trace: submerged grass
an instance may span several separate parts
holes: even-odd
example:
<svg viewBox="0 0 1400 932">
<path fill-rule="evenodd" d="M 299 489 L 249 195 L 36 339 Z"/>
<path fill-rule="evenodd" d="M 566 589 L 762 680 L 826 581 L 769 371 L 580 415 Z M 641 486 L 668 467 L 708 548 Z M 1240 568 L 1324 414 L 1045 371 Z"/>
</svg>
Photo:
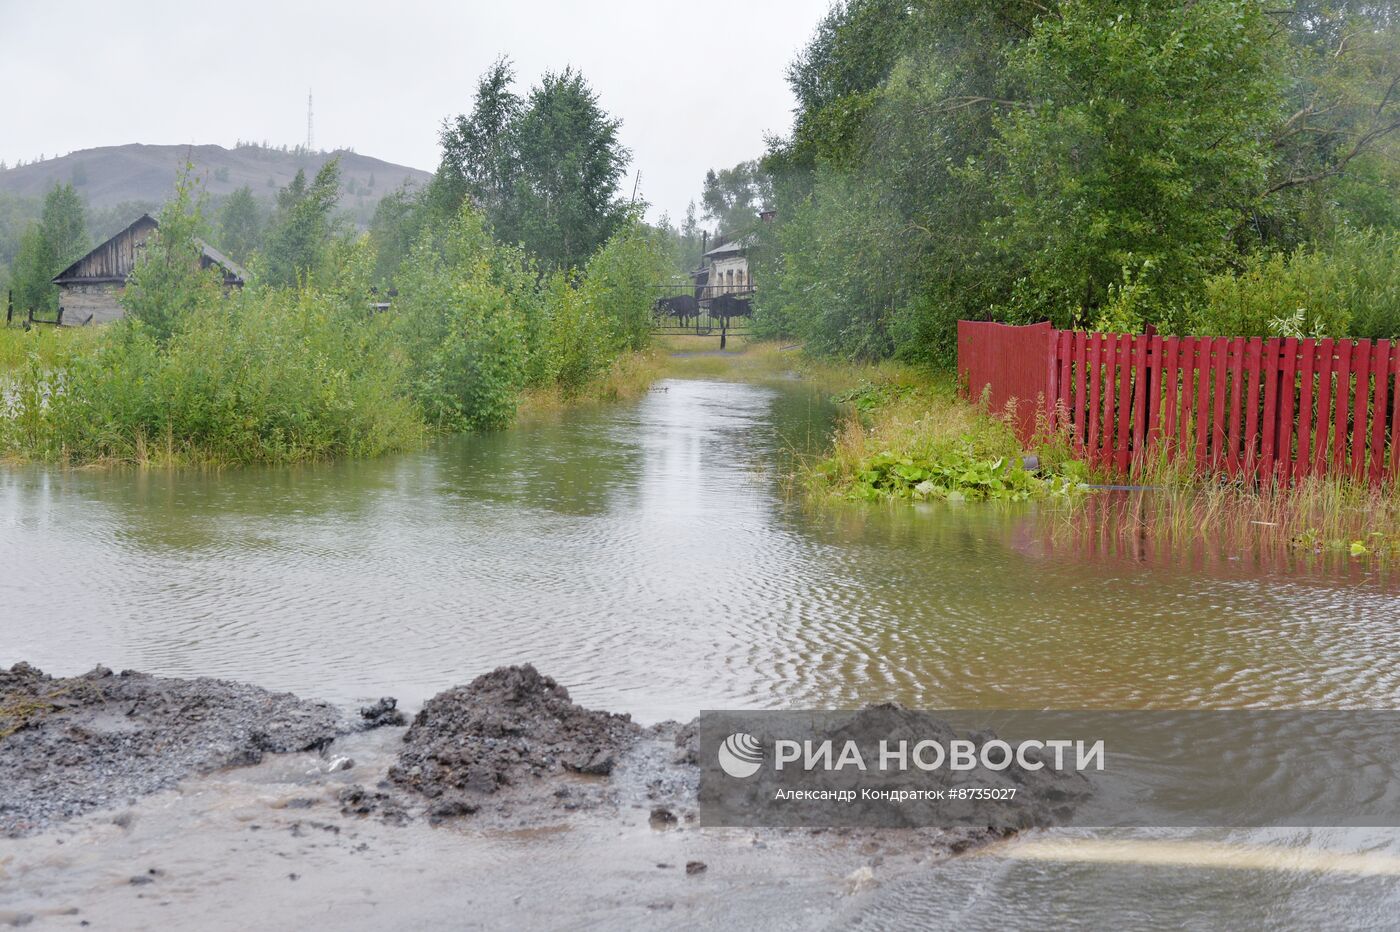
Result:
<svg viewBox="0 0 1400 932">
<path fill-rule="evenodd" d="M 665 352 L 656 346 L 641 350 L 625 353 L 618 357 L 609 368 L 576 388 L 569 388 L 556 384 L 541 388 L 528 389 L 521 394 L 517 411 L 517 420 L 526 423 L 555 418 L 574 408 L 633 400 L 646 393 L 665 370 Z"/>
<path fill-rule="evenodd" d="M 1128 539 L 1147 538 L 1160 542 L 1187 545 L 1205 543 L 1224 552 L 1257 549 L 1384 559 L 1400 556 L 1400 497 L 1394 487 L 1373 488 L 1365 484 L 1335 478 L 1309 477 L 1290 487 L 1270 486 L 1259 488 L 1207 478 L 1169 466 L 1156 466 L 1138 479 L 1150 488 L 1098 500 L 1074 503 L 1059 515 L 1059 531 L 1069 534 L 1091 533 Z"/>
</svg>

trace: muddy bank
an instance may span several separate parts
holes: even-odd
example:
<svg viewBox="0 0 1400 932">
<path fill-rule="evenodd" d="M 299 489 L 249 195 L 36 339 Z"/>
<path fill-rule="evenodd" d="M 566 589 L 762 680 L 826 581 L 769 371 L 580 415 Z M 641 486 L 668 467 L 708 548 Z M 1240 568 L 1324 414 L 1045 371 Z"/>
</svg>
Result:
<svg viewBox="0 0 1400 932">
<path fill-rule="evenodd" d="M 431 698 L 408 725 L 391 698 L 361 709 L 358 730 L 388 726 L 393 755 L 381 770 L 358 766 L 334 741 L 352 727 L 333 706 L 226 681 L 167 679 L 129 671 L 118 675 L 100 667 L 82 676 L 59 680 L 22 663 L 0 674 L 0 833 L 17 837 L 96 809 L 119 807 L 195 775 L 256 764 L 268 753 L 315 752 L 319 770 L 336 778 L 324 785 L 324 800 L 343 818 L 399 825 L 421 820 L 436 824 L 451 820 L 480 829 L 515 831 L 565 823 L 579 814 L 620 822 L 640 811 L 658 831 L 698 822 L 700 766 L 696 725 L 667 722 L 644 729 L 625 715 L 583 708 L 560 683 L 527 665 L 500 668 Z M 911 846 L 934 853 L 953 854 L 1009 835 L 1010 830 L 980 825 L 951 829 L 912 829 L 893 836 L 876 828 L 807 832 L 849 838 L 859 845 Z M 1039 804 L 1020 821 L 1023 826 L 1054 824 L 1053 804 Z M 783 829 L 764 829 L 760 834 L 776 838 Z"/>
<path fill-rule="evenodd" d="M 0 835 L 24 835 L 92 810 L 123 805 L 134 799 L 169 787 L 186 777 L 225 768 L 259 763 L 265 753 L 323 749 L 348 726 L 332 706 L 224 680 L 163 678 L 130 671 L 117 674 L 100 666 L 81 676 L 55 679 L 22 662 L 0 673 Z"/>
</svg>

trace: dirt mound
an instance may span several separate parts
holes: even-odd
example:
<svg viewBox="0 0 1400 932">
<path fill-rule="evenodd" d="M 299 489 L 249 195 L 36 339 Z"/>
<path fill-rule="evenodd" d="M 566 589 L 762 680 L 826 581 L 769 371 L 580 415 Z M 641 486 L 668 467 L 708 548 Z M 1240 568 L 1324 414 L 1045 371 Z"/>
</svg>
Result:
<svg viewBox="0 0 1400 932">
<path fill-rule="evenodd" d="M 129 671 L 116 675 L 102 666 L 75 678 L 53 678 L 23 662 L 0 674 L 0 834 L 19 836 L 100 807 L 123 804 L 132 798 L 172 786 L 187 775 L 258 762 L 264 753 L 322 749 L 344 730 L 340 715 L 331 706 L 247 685 L 212 679 L 170 679 Z"/>
<path fill-rule="evenodd" d="M 572 702 L 566 689 L 530 665 L 499 668 L 463 686 L 444 691 L 426 702 L 403 738 L 406 746 L 388 775 L 395 784 L 451 806 L 455 813 L 474 811 L 476 802 L 505 788 L 526 786 L 538 779 L 565 773 L 610 775 L 621 752 L 634 742 L 642 730 L 628 716 L 586 709 Z"/>
</svg>

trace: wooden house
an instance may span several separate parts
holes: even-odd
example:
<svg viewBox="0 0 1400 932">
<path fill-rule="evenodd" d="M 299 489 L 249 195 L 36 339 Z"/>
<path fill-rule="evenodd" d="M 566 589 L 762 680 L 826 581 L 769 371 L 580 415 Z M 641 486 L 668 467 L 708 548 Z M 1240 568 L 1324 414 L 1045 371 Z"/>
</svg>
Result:
<svg viewBox="0 0 1400 932">
<path fill-rule="evenodd" d="M 58 323 L 69 325 L 106 322 L 121 317 L 124 312 L 118 300 L 150 235 L 159 227 L 158 221 L 148 215 L 144 215 L 130 225 L 79 259 L 52 279 L 60 294 Z M 247 274 L 240 266 L 211 246 L 200 241 L 202 268 L 217 268 L 222 272 L 225 288 L 242 287 Z"/>
</svg>

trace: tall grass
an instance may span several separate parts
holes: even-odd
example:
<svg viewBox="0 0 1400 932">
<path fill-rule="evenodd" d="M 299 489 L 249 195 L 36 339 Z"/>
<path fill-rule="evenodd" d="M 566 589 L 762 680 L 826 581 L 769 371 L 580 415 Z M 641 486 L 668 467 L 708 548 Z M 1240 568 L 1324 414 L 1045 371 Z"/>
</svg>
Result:
<svg viewBox="0 0 1400 932">
<path fill-rule="evenodd" d="M 111 462 L 145 464 L 291 462 L 347 456 L 369 456 L 414 445 L 423 435 L 422 421 L 409 399 L 399 391 L 404 367 L 400 353 L 384 351 L 381 323 L 321 292 L 254 288 L 191 314 L 165 345 L 138 323 L 104 328 L 99 338 L 72 342 L 43 360 L 33 357 L 15 373 L 15 391 L 0 422 L 0 448 L 12 456 L 69 463 Z"/>
<path fill-rule="evenodd" d="M 1208 546 L 1228 552 L 1256 549 L 1305 553 L 1331 553 L 1354 557 L 1400 557 L 1400 496 L 1392 486 L 1376 488 L 1342 478 L 1309 477 L 1290 487 L 1225 484 L 1170 465 L 1154 466 L 1142 479 L 1149 487 L 1122 495 L 1098 496 L 1071 504 L 1057 517 L 1061 531 L 1074 535 L 1091 528 L 1095 534 L 1128 540 L 1145 537 L 1161 543 Z"/>
<path fill-rule="evenodd" d="M 18 325 L 0 327 L 0 377 L 21 367 L 32 357 L 36 357 L 40 364 L 47 364 L 60 355 L 68 348 L 85 346 L 96 340 L 98 328 L 84 328 L 37 326 L 27 331 Z"/>
</svg>

